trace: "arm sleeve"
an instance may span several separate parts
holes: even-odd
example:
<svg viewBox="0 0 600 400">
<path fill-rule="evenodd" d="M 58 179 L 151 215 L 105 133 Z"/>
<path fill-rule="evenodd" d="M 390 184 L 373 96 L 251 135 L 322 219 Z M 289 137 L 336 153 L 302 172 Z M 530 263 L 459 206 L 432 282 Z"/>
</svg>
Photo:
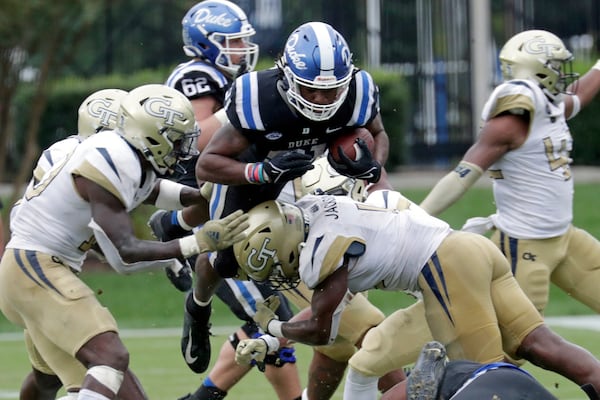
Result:
<svg viewBox="0 0 600 400">
<path fill-rule="evenodd" d="M 94 232 L 95 238 L 103 253 L 107 261 L 114 270 L 120 274 L 127 274 L 143 270 L 164 268 L 170 265 L 175 259 L 152 261 L 144 261 L 133 263 L 125 263 L 120 256 L 117 249 L 100 226 L 93 220 L 88 225 Z"/>
<path fill-rule="evenodd" d="M 481 168 L 476 165 L 462 160 L 455 169 L 442 178 L 434 187 L 419 206 L 431 215 L 436 216 L 448 208 L 462 196 L 479 178 L 483 172 Z"/>
</svg>

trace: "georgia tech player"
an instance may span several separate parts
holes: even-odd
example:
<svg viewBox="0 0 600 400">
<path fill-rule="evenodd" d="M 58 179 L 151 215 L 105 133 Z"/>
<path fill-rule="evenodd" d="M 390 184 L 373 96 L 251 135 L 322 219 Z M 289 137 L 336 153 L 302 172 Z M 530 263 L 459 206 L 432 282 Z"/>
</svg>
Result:
<svg viewBox="0 0 600 400">
<path fill-rule="evenodd" d="M 597 289 L 600 284 L 600 271 L 596 268 L 600 254 L 600 242 L 588 233 L 572 225 L 574 183 L 570 168 L 571 159 L 569 155 L 573 141 L 566 120 L 575 117 L 581 108 L 589 104 L 600 89 L 600 60 L 584 76 L 569 85 L 576 75 L 564 73 L 573 58 L 561 40 L 552 33 L 540 30 L 532 30 L 519 33 L 506 42 L 499 55 L 505 81 L 492 92 L 482 112 L 482 127 L 478 139 L 465 154 L 456 169 L 440 180 L 420 205 L 433 215 L 437 215 L 454 203 L 478 178 L 485 169 L 493 180 L 494 200 L 498 212 L 490 218 L 497 229 L 491 238 L 510 262 L 515 277 L 527 295 L 542 314 L 548 302 L 550 281 L 570 295 L 600 313 L 600 297 Z"/>
<path fill-rule="evenodd" d="M 381 164 L 387 159 L 388 141 L 379 113 L 377 88 L 369 74 L 354 68 L 348 46 L 342 36 L 327 24 L 312 22 L 301 26 L 291 34 L 277 68 L 243 74 L 232 83 L 225 106 L 229 122 L 216 132 L 198 158 L 196 173 L 198 180 L 217 183 L 212 191 L 210 205 L 211 217 L 226 215 L 235 208 L 248 209 L 264 200 L 276 198 L 286 182 L 300 176 L 312 167 L 310 162 L 325 150 L 329 139 L 357 126 L 366 126 L 374 135 L 376 144 L 374 154 L 367 151 L 361 160 L 348 166 L 345 175 L 377 181 L 381 172 Z M 206 256 L 198 257 L 196 267 L 197 283 L 191 301 L 186 303 L 182 348 L 192 341 L 193 356 L 202 358 L 207 365 L 210 358 L 210 345 L 207 326 L 210 317 L 212 296 L 221 279 L 235 276 L 238 268 L 232 253 L 218 252 L 213 267 Z M 188 335 L 190 328 L 199 334 Z M 309 58 L 307 54 L 320 54 Z"/>
<path fill-rule="evenodd" d="M 41 180 L 43 176 L 55 163 L 60 162 L 84 139 L 104 130 L 115 130 L 120 101 L 128 92 L 118 89 L 101 89 L 91 94 L 83 101 L 78 109 L 78 134 L 70 136 L 55 143 L 43 151 L 33 171 L 33 176 L 26 191 L 30 190 Z M 32 372 L 25 378 L 20 390 L 20 400 L 37 400 L 54 399 L 58 391 L 62 385 L 59 378 L 53 373 L 51 368 L 44 363 L 42 357 L 29 357 L 32 365 Z M 76 397 L 79 385 L 72 387 L 67 387 L 67 392 Z M 15 214 L 18 210 L 19 200 L 11 210 L 11 221 L 15 220 Z M 85 375 L 85 368 L 80 366 L 80 383 Z M 24 333 L 26 344 L 31 343 L 26 329 Z M 34 351 L 33 345 L 29 350 Z M 75 377 L 72 381 L 78 381 Z"/>
<path fill-rule="evenodd" d="M 145 399 L 146 395 L 128 366 L 128 353 L 119 337 L 116 322 L 108 310 L 99 303 L 94 294 L 77 276 L 88 249 L 97 243 L 111 266 L 123 274 L 170 263 L 174 259 L 228 247 L 244 236 L 240 233 L 247 225 L 241 211 L 226 219 L 211 221 L 193 236 L 165 243 L 136 239 L 129 213 L 144 201 L 166 208 L 179 207 L 200 201 L 201 195 L 198 190 L 157 178 L 157 174 L 165 174 L 177 166 L 177 161 L 195 151 L 195 140 L 198 132 L 190 102 L 177 91 L 162 85 L 145 85 L 133 90 L 121 100 L 116 131 L 109 131 L 86 139 L 59 163 L 54 164 L 38 183 L 25 193 L 15 219 L 7 249 L 0 263 L 0 309 L 10 321 L 26 329 L 35 352 L 29 352 L 30 356 L 40 356 L 66 387 L 81 386 L 78 399 L 113 399 L 118 391 L 120 398 Z M 82 363 L 87 370 L 82 383 L 77 371 Z"/>
<path fill-rule="evenodd" d="M 589 352 L 564 340 L 545 325 L 542 317 L 520 288 L 511 273 L 509 264 L 497 247 L 486 237 L 474 233 L 451 230 L 448 224 L 417 209 L 389 210 L 358 203 L 347 197 L 308 195 L 293 205 L 268 201 L 250 210 L 247 238 L 234 246 L 234 251 L 242 269 L 251 277 L 294 285 L 300 280 L 313 290 L 310 318 L 296 322 L 279 322 L 269 307 L 277 305 L 268 300 L 267 305 L 257 305 L 256 321 L 270 336 L 239 343 L 238 352 L 242 357 L 257 351 L 261 354 L 277 347 L 280 337 L 312 345 L 330 344 L 338 334 L 340 313 L 356 293 L 371 289 L 421 292 L 427 321 L 434 339 L 445 345 L 450 359 L 464 359 L 486 363 L 504 360 L 504 353 L 524 358 L 539 366 L 561 374 L 579 385 L 591 385 L 600 389 L 600 362 Z M 402 330 L 390 332 L 377 343 L 371 343 L 369 332 L 363 342 L 363 348 L 371 350 L 373 356 L 363 368 L 377 368 L 377 362 L 393 366 L 395 346 L 402 334 Z M 366 385 L 362 376 L 353 376 L 355 369 L 350 369 L 347 379 L 359 385 L 346 385 L 344 399 L 376 399 L 377 382 L 373 380 Z M 276 209 L 280 218 L 269 218 L 269 229 L 264 229 L 264 208 Z M 281 234 L 287 238 L 277 249 L 268 245 Z"/>
</svg>

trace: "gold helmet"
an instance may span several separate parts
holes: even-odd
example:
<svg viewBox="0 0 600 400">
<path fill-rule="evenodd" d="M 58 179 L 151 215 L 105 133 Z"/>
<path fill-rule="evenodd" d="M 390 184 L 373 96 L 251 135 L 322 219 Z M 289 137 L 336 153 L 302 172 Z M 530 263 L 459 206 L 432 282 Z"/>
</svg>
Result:
<svg viewBox="0 0 600 400">
<path fill-rule="evenodd" d="M 517 34 L 507 41 L 501 50 L 499 56 L 504 80 L 519 79 L 530 79 L 538 82 L 541 87 L 553 95 L 565 92 L 568 85 L 578 78 L 578 74 L 572 72 L 572 64 L 573 56 L 560 39 L 552 33 L 542 30 L 529 30 Z"/>
<path fill-rule="evenodd" d="M 305 239 L 306 228 L 301 210 L 293 205 L 275 201 L 266 201 L 252 208 L 248 213 L 250 226 L 246 230 L 246 238 L 233 246 L 236 259 L 240 267 L 247 276 L 258 282 L 268 281 L 274 289 L 287 289 L 295 287 L 299 282 L 299 261 L 300 245 Z"/>
<path fill-rule="evenodd" d="M 91 94 L 83 101 L 78 110 L 78 135 L 84 137 L 88 137 L 103 130 L 113 130 L 116 126 L 120 102 L 127 92 L 119 89 L 102 89 Z"/>
<path fill-rule="evenodd" d="M 147 84 L 134 89 L 121 101 L 118 119 L 117 132 L 121 135 L 149 161 L 155 170 L 160 174 L 165 174 L 171 170 L 179 160 L 186 159 L 198 153 L 197 146 L 197 137 L 199 133 L 191 103 L 182 93 L 170 87 L 160 84 Z"/>
<path fill-rule="evenodd" d="M 308 171 L 301 177 L 303 194 L 312 194 L 319 195 L 324 194 L 345 196 L 348 195 L 353 199 L 360 202 L 364 201 L 366 197 L 366 184 L 364 180 L 356 179 L 339 174 L 327 161 L 327 157 L 323 156 L 318 158 L 313 162 L 314 168 Z"/>
</svg>

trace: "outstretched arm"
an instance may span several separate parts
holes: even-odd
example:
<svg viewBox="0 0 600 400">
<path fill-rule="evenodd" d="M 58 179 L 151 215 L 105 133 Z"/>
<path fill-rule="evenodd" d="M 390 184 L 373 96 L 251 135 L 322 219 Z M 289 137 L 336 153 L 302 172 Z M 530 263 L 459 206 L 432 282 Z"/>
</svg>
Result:
<svg viewBox="0 0 600 400">
<path fill-rule="evenodd" d="M 508 152 L 520 146 L 526 139 L 529 127 L 528 117 L 506 113 L 493 118 L 486 122 L 478 139 L 465 154 L 462 160 L 455 169 L 442 178 L 434 187 L 420 205 L 425 211 L 434 216 L 438 215 L 460 199 L 465 192 L 469 189 L 490 166 Z"/>
</svg>

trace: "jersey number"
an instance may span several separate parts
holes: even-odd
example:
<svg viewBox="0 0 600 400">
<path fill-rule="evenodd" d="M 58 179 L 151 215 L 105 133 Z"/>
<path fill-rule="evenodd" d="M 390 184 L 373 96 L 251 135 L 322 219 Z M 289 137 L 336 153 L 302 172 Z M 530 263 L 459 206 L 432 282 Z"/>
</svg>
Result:
<svg viewBox="0 0 600 400">
<path fill-rule="evenodd" d="M 555 152 L 554 146 L 550 138 L 548 137 L 543 140 L 547 157 L 549 162 L 549 166 L 552 171 L 554 171 L 560 168 L 563 168 L 563 173 L 564 180 L 569 180 L 571 177 L 571 173 L 569 163 L 570 159 L 569 156 L 569 152 L 567 149 L 567 142 L 564 138 L 560 143 L 560 148 Z"/>
<path fill-rule="evenodd" d="M 203 77 L 199 77 L 194 79 L 182 79 L 181 83 L 182 91 L 186 97 L 190 97 L 207 92 L 211 89 L 207 82 L 207 79 Z"/>
</svg>

